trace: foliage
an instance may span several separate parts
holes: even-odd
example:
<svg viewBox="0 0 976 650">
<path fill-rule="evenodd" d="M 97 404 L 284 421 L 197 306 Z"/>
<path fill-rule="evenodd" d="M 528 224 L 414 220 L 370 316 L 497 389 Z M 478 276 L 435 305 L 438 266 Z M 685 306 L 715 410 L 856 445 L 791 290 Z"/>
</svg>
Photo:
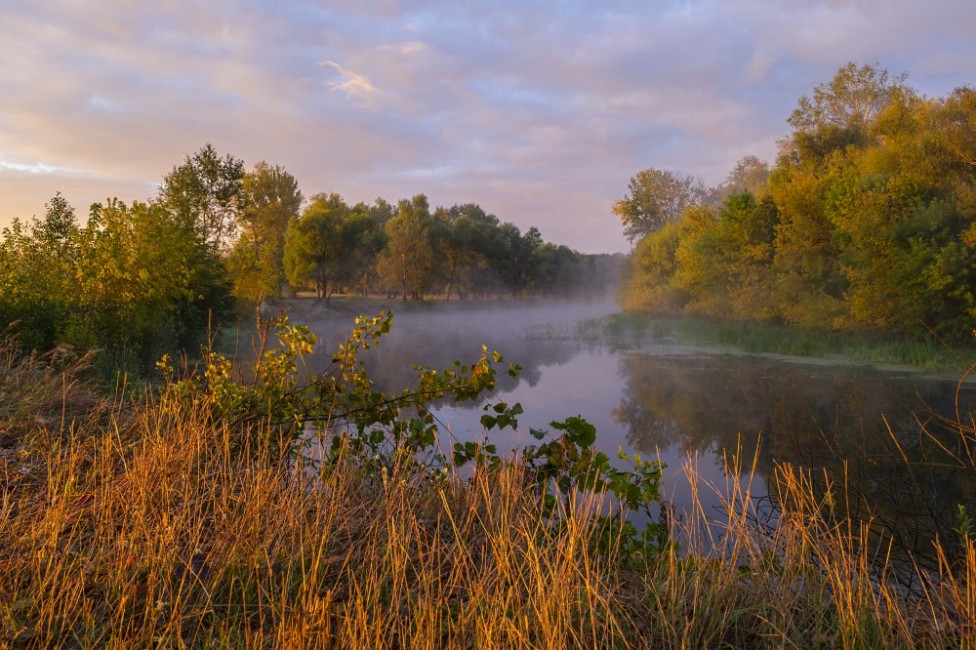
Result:
<svg viewBox="0 0 976 650">
<path fill-rule="evenodd" d="M 972 171 L 976 140 L 968 136 L 976 109 L 973 91 L 961 88 L 942 100 L 921 98 L 904 84 L 905 75 L 892 75 L 880 67 L 847 64 L 809 97 L 803 97 L 789 120 L 795 131 L 783 141 L 776 165 L 766 176 L 762 162 L 744 158 L 723 186 L 711 192 L 720 202 L 684 208 L 671 230 L 642 233 L 632 259 L 629 283 L 622 293 L 625 307 L 743 321 L 781 323 L 805 329 L 841 332 L 879 330 L 913 336 L 930 332 L 955 343 L 968 336 L 976 310 L 976 249 L 975 245 L 976 187 Z M 635 232 L 625 221 L 625 234 Z"/>
<path fill-rule="evenodd" d="M 227 309 L 228 285 L 223 264 L 196 229 L 160 202 L 126 204 L 115 199 L 92 206 L 87 225 L 78 227 L 71 207 L 58 195 L 50 203 L 44 220 L 35 220 L 27 227 L 16 220 L 0 244 L 0 272 L 5 289 L 0 296 L 0 323 L 10 323 L 25 349 L 49 350 L 62 343 L 84 350 L 101 347 L 113 361 L 114 365 L 139 373 L 164 351 L 188 350 L 197 344 L 212 317 L 219 318 Z"/>
<path fill-rule="evenodd" d="M 245 207 L 239 218 L 240 235 L 227 258 L 228 269 L 234 283 L 234 296 L 246 300 L 257 301 L 266 296 L 278 296 L 285 281 L 284 259 L 285 234 L 290 223 L 297 218 L 302 201 L 302 195 L 293 176 L 280 167 L 272 167 L 263 161 L 256 164 L 253 170 L 244 176 L 242 189 L 244 197 Z"/>
<path fill-rule="evenodd" d="M 387 243 L 378 257 L 377 271 L 387 286 L 395 289 L 405 302 L 409 297 L 418 298 L 429 288 L 437 271 L 437 263 L 440 257 L 434 249 L 433 222 L 426 196 L 421 194 L 399 202 L 396 215 L 385 224 Z"/>
<path fill-rule="evenodd" d="M 245 172 L 243 161 L 230 155 L 220 157 L 212 145 L 206 144 L 201 150 L 186 158 L 183 164 L 176 167 L 164 177 L 159 194 L 159 201 L 180 220 L 184 227 L 194 230 L 199 239 L 209 248 L 216 251 L 229 244 L 237 230 L 238 221 L 245 208 L 244 184 Z"/>
<path fill-rule="evenodd" d="M 704 186 L 697 180 L 692 177 L 669 171 L 650 168 L 640 172 L 630 180 L 628 186 L 629 194 L 622 199 L 615 201 L 612 207 L 613 212 L 621 219 L 626 237 L 633 242 L 658 230 L 666 224 L 679 218 L 686 207 L 695 205 L 703 201 L 706 194 Z"/>
<path fill-rule="evenodd" d="M 47 351 L 60 344 L 105 351 L 99 367 L 143 374 L 162 353 L 193 352 L 207 329 L 231 314 L 231 295 L 248 303 L 313 286 L 317 297 L 327 300 L 336 292 L 400 294 L 403 299 L 420 299 L 431 294 L 468 299 L 490 297 L 601 292 L 617 277 L 618 261 L 606 256 L 584 256 L 566 247 L 545 242 L 536 227 L 524 232 L 471 204 L 436 209 L 432 215 L 424 194 L 400 201 L 396 209 L 382 198 L 350 206 L 337 194 L 315 194 L 301 212 L 303 198 L 296 179 L 281 167 L 262 161 L 246 172 L 242 160 L 219 153 L 208 143 L 163 177 L 158 196 L 147 202 L 125 203 L 114 198 L 92 205 L 87 223 L 80 226 L 72 206 L 57 193 L 47 206 L 43 219 L 16 220 L 0 234 L 0 327 L 14 327 L 23 348 Z"/>
<path fill-rule="evenodd" d="M 313 280 L 317 297 L 327 299 L 343 279 L 342 275 L 347 266 L 345 262 L 353 254 L 344 233 L 350 214 L 349 208 L 338 194 L 327 195 L 320 194 L 313 197 L 310 204 L 304 210 L 300 218 L 289 223 L 285 237 L 284 256 L 284 268 L 291 286 L 301 286 Z"/>
</svg>

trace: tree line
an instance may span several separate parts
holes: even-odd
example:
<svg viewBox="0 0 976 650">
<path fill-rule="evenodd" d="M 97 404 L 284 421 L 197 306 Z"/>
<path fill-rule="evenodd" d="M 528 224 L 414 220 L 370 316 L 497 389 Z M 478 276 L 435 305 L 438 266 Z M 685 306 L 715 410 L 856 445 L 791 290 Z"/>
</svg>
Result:
<svg viewBox="0 0 976 650">
<path fill-rule="evenodd" d="M 295 178 L 284 169 L 261 161 L 248 171 L 241 159 L 219 154 L 209 143 L 164 176 L 156 197 L 127 204 L 116 199 L 92 205 L 83 225 L 72 207 L 59 193 L 47 205 L 43 218 L 15 219 L 0 238 L 0 332 L 14 335 L 25 349 L 48 350 L 65 343 L 81 349 L 102 348 L 126 365 L 148 369 L 164 352 L 194 349 L 209 326 L 232 316 L 235 301 L 256 301 L 309 288 L 325 300 L 337 292 L 398 296 L 405 300 L 434 295 L 449 299 L 479 299 L 502 296 L 567 295 L 606 289 L 618 260 L 610 256 L 590 256 L 544 241 L 536 227 L 523 232 L 472 203 L 431 210 L 424 194 L 392 204 L 380 198 L 373 203 L 349 205 L 337 194 L 316 194 L 306 202 Z"/>
<path fill-rule="evenodd" d="M 504 223 L 474 203 L 431 209 L 427 198 L 423 193 L 401 201 L 395 206 L 380 198 L 372 204 L 360 203 L 350 206 L 337 194 L 320 194 L 312 197 L 302 214 L 290 222 L 284 232 L 283 274 L 290 287 L 312 286 L 319 297 L 326 299 L 336 291 L 356 292 L 364 296 L 376 291 L 405 300 L 431 295 L 465 300 L 504 296 L 550 295 L 565 296 L 605 290 L 615 262 L 611 256 L 582 255 L 565 246 L 545 242 L 535 226 L 523 233 L 513 223 Z"/>
<path fill-rule="evenodd" d="M 840 331 L 871 330 L 903 334 L 931 332 L 954 342 L 971 335 L 976 314 L 976 90 L 964 86 L 941 98 L 925 98 L 906 84 L 906 75 L 893 75 L 879 66 L 849 64 L 800 100 L 788 121 L 793 130 L 783 139 L 773 168 L 753 156 L 743 159 L 720 187 L 709 189 L 697 180 L 668 170 L 648 169 L 631 178 L 628 194 L 612 205 L 634 247 L 620 300 L 627 309 L 745 321 L 779 323 L 805 328 Z"/>
</svg>

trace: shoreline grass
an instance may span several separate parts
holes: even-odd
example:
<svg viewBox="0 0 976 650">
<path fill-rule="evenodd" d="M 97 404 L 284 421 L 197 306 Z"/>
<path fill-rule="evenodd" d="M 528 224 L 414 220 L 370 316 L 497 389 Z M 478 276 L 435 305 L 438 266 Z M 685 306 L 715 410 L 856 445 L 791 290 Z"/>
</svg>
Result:
<svg viewBox="0 0 976 650">
<path fill-rule="evenodd" d="M 846 333 L 804 330 L 782 326 L 741 323 L 692 318 L 661 317 L 631 312 L 625 312 L 581 323 L 576 336 L 589 343 L 604 342 L 617 349 L 634 350 L 649 343 L 671 341 L 685 344 L 727 346 L 747 354 L 836 359 L 859 364 L 874 364 L 911 367 L 928 372 L 945 372 L 962 373 L 969 369 L 969 359 L 976 358 L 976 346 L 955 349 L 933 336 L 918 338 L 886 336 L 878 333 L 852 332 Z"/>
<path fill-rule="evenodd" d="M 350 461 L 325 474 L 301 463 L 288 463 L 258 443 L 244 455 L 233 451 L 241 436 L 234 423 L 214 419 L 205 404 L 179 405 L 148 395 L 95 400 L 76 382 L 77 368 L 21 358 L 0 345 L 0 406 L 23 405 L 19 410 L 0 410 L 0 428 L 12 432 L 0 453 L 0 648 L 249 647 L 569 648 L 826 647 L 931 648 L 976 647 L 976 541 L 970 536 L 936 542 L 938 570 L 920 576 L 919 589 L 907 594 L 889 579 L 892 567 L 863 526 L 837 515 L 803 469 L 780 465 L 772 479 L 781 507 L 778 526 L 770 532 L 754 525 L 754 499 L 733 480 L 723 511 L 717 514 L 698 509 L 669 524 L 688 544 L 636 565 L 616 549 L 596 549 L 591 542 L 604 503 L 595 496 L 565 499 L 554 526 L 537 491 L 529 490 L 517 459 L 476 470 L 470 478 L 399 462 L 394 453 L 379 472 Z M 961 441 L 973 449 L 974 432 L 960 424 Z M 963 544 L 962 560 L 950 562 L 949 544 Z M 702 490 L 710 489 L 689 464 L 692 483 Z"/>
</svg>

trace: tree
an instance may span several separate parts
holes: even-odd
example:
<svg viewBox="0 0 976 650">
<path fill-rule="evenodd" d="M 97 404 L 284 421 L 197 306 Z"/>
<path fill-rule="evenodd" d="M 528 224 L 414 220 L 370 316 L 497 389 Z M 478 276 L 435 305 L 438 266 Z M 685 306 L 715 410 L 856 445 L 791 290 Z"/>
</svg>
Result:
<svg viewBox="0 0 976 650">
<path fill-rule="evenodd" d="M 680 242 L 680 233 L 679 222 L 669 222 L 665 226 L 641 239 L 637 244 L 628 261 L 624 271 L 626 280 L 620 293 L 620 302 L 625 309 L 647 311 L 665 314 L 678 314 L 687 301 L 686 295 L 674 288 L 672 282 L 676 267 L 675 255 Z"/>
<path fill-rule="evenodd" d="M 289 283 L 294 287 L 300 287 L 313 280 L 318 300 L 324 298 L 327 302 L 342 280 L 342 274 L 350 251 L 343 236 L 343 227 L 351 211 L 340 195 L 333 193 L 315 195 L 300 217 L 288 224 L 285 237 L 284 266 Z"/>
<path fill-rule="evenodd" d="M 836 151 L 842 151 L 850 147 L 863 148 L 871 144 L 873 136 L 871 130 L 872 123 L 895 100 L 914 97 L 914 92 L 903 83 L 908 75 L 902 74 L 892 76 L 888 71 L 877 66 L 849 64 L 839 69 L 832 80 L 816 87 L 812 97 L 803 96 L 787 122 L 794 128 L 793 134 L 782 142 L 780 157 L 782 163 L 798 165 L 804 161 L 820 164 Z"/>
<path fill-rule="evenodd" d="M 133 202 L 130 207 L 117 199 L 93 205 L 87 226 L 80 232 L 76 287 L 78 297 L 76 310 L 69 322 L 71 342 L 84 347 L 103 346 L 117 355 L 135 354 L 143 368 L 150 368 L 162 353 L 191 348 L 199 342 L 213 315 L 218 319 L 226 307 L 228 287 L 220 261 L 212 256 L 180 219 L 158 202 L 149 203 Z"/>
<path fill-rule="evenodd" d="M 863 65 L 859 67 L 851 61 L 838 70 L 831 81 L 818 85 L 813 92 L 813 97 L 803 96 L 787 122 L 798 131 L 813 131 L 829 127 L 863 130 L 898 93 L 907 91 L 904 81 L 908 78 L 906 73 L 891 75 L 887 70 L 876 65 Z"/>
<path fill-rule="evenodd" d="M 706 194 L 703 184 L 693 177 L 669 171 L 650 168 L 640 172 L 630 180 L 628 187 L 630 193 L 622 199 L 615 201 L 611 209 L 621 220 L 626 238 L 632 243 L 657 230 L 680 217 L 686 206 L 702 202 Z"/>
<path fill-rule="evenodd" d="M 0 315 L 5 320 L 0 325 L 0 329 L 13 322 L 17 323 L 16 331 L 23 346 L 29 348 L 48 349 L 61 342 L 69 310 L 76 295 L 73 285 L 77 260 L 77 238 L 78 228 L 74 209 L 60 194 L 56 194 L 47 205 L 43 219 L 33 218 L 27 225 L 16 218 L 9 228 L 4 228 L 0 251 L 3 269 L 0 281 Z"/>
<path fill-rule="evenodd" d="M 543 243 L 540 231 L 534 226 L 521 235 L 519 230 L 514 224 L 506 223 L 499 228 L 502 236 L 506 242 L 510 261 L 508 281 L 508 286 L 513 298 L 522 295 L 529 289 L 534 273 L 533 265 L 536 252 Z"/>
<path fill-rule="evenodd" d="M 401 200 L 398 205 L 397 215 L 386 223 L 385 230 L 388 240 L 386 246 L 380 255 L 377 269 L 382 279 L 392 288 L 396 288 L 406 303 L 409 294 L 418 298 L 428 286 L 435 257 L 431 244 L 431 218 L 428 201 L 425 195 L 419 194 L 408 200 Z"/>
<path fill-rule="evenodd" d="M 345 277 L 350 284 L 354 284 L 363 297 L 367 297 L 370 289 L 376 279 L 376 267 L 379 255 L 386 245 L 387 237 L 384 229 L 385 225 L 392 217 L 392 206 L 379 197 L 373 206 L 360 203 L 353 207 L 342 229 L 343 246 L 348 252 L 345 261 Z"/>
<path fill-rule="evenodd" d="M 285 234 L 290 222 L 297 218 L 302 200 L 302 196 L 295 178 L 283 169 L 261 161 L 243 178 L 244 209 L 239 218 L 240 236 L 229 255 L 228 263 L 234 283 L 234 294 L 240 298 L 256 301 L 267 295 L 277 296 L 285 279 L 284 262 Z"/>
<path fill-rule="evenodd" d="M 186 158 L 184 163 L 165 176 L 160 190 L 159 201 L 180 218 L 186 226 L 193 228 L 202 242 L 215 251 L 220 250 L 230 242 L 245 206 L 243 187 L 245 169 L 243 161 L 228 155 L 221 158 L 212 145 L 206 144 L 199 152 Z"/>
</svg>

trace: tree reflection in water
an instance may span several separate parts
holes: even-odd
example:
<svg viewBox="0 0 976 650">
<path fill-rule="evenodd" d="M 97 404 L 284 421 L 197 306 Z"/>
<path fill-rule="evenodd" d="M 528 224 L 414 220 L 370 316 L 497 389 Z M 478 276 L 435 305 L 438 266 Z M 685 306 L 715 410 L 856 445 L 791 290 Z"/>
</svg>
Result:
<svg viewBox="0 0 976 650">
<path fill-rule="evenodd" d="M 720 460 L 740 448 L 750 458 L 761 435 L 757 469 L 776 502 L 776 480 L 770 480 L 777 462 L 811 470 L 816 486 L 822 490 L 829 484 L 845 492 L 835 502 L 838 515 L 849 515 L 857 521 L 868 521 L 898 548 L 924 558 L 934 537 L 952 539 L 960 503 L 972 514 L 976 509 L 976 468 L 966 461 L 958 428 L 951 425 L 956 416 L 956 382 L 886 374 L 868 369 L 780 363 L 733 357 L 673 357 L 632 355 L 619 360 L 623 394 L 612 415 L 626 430 L 626 439 L 633 448 L 648 454 L 657 449 L 677 448 L 686 453 L 713 451 Z M 976 391 L 967 385 L 959 394 L 960 414 L 967 414 L 976 400 Z"/>
</svg>

